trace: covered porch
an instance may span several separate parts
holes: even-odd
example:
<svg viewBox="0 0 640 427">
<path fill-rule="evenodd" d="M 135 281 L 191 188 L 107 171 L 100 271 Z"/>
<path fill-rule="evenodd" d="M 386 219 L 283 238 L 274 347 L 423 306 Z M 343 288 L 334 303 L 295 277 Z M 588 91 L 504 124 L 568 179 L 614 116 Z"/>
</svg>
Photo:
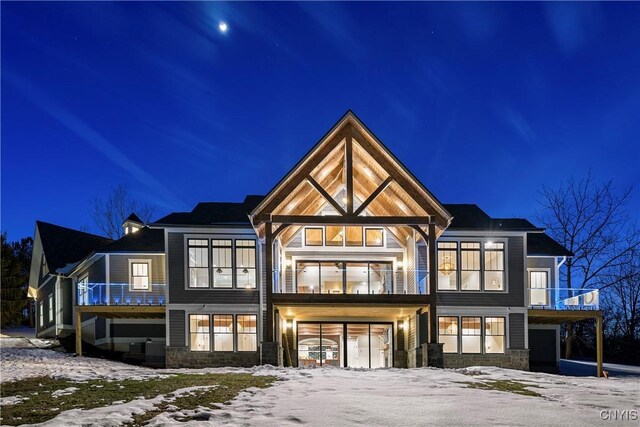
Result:
<svg viewBox="0 0 640 427">
<path fill-rule="evenodd" d="M 541 309 L 531 308 L 528 311 L 528 323 L 535 325 L 560 325 L 566 323 L 584 320 L 595 319 L 596 325 L 596 376 L 600 378 L 603 374 L 603 344 L 602 321 L 602 312 L 598 310 L 564 309 L 566 310 Z"/>
<path fill-rule="evenodd" d="M 326 301 L 313 304 L 278 300 L 275 304 L 276 337 L 283 351 L 282 357 L 284 366 L 304 366 L 311 365 L 362 368 L 407 367 L 407 357 L 410 350 L 414 350 L 415 344 L 421 335 L 418 328 L 427 329 L 426 317 L 419 314 L 428 314 L 429 304 L 417 302 L 415 296 L 396 296 L 393 302 L 362 302 L 371 295 L 350 295 L 351 302 L 346 304 L 337 304 Z M 316 297 L 333 297 L 330 295 L 316 295 Z M 424 319 L 424 324 L 419 323 L 416 319 Z"/>
</svg>

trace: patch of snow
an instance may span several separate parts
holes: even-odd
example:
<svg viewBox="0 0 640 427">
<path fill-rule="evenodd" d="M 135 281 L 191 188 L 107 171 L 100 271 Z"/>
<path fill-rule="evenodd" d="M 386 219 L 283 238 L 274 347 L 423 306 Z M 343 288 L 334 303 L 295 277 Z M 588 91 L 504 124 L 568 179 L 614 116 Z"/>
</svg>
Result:
<svg viewBox="0 0 640 427">
<path fill-rule="evenodd" d="M 9 405 L 14 405 L 30 399 L 28 397 L 16 396 L 9 396 L 7 397 L 0 397 L 0 406 Z"/>
<path fill-rule="evenodd" d="M 56 390 L 51 393 L 52 398 L 59 398 L 59 397 L 68 395 L 72 394 L 78 390 L 80 390 L 76 387 L 68 387 L 68 388 Z"/>
</svg>

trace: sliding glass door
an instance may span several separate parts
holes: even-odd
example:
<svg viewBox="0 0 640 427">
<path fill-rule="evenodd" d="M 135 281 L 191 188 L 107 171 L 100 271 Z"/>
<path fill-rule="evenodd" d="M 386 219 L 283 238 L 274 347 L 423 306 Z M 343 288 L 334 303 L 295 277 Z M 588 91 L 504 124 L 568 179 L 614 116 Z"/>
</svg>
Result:
<svg viewBox="0 0 640 427">
<path fill-rule="evenodd" d="M 381 368 L 393 366 L 393 325 L 389 323 L 341 323 L 299 322 L 298 327 L 297 339 L 298 345 L 298 366 L 314 365 L 319 366 L 329 365 L 333 366 L 363 368 Z"/>
</svg>

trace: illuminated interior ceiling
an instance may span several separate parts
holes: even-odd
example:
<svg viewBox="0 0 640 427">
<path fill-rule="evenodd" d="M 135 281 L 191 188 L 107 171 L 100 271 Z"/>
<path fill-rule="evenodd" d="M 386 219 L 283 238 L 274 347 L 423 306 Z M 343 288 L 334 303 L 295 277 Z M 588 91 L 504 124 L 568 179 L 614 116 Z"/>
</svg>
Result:
<svg viewBox="0 0 640 427">
<path fill-rule="evenodd" d="M 410 305 L 390 306 L 387 304 L 373 307 L 370 303 L 365 306 L 350 305 L 346 307 L 324 306 L 315 304 L 313 305 L 285 305 L 275 304 L 279 311 L 280 315 L 286 319 L 295 319 L 296 321 L 324 319 L 327 321 L 332 318 L 345 320 L 346 319 L 377 319 L 394 320 L 415 314 L 418 309 L 428 310 L 428 305 Z"/>
<path fill-rule="evenodd" d="M 409 216 L 422 217 L 433 215 L 436 219 L 437 236 L 448 226 L 451 217 L 438 202 L 360 123 L 354 116 L 348 114 L 326 138 L 318 144 L 265 199 L 253 214 L 318 216 L 330 209 L 332 215 L 344 215 L 347 209 L 347 145 L 351 141 L 352 152 L 353 212 L 361 216 Z M 402 244 L 414 232 L 412 228 L 403 225 L 386 227 Z M 301 225 L 291 225 L 278 236 L 285 246 L 300 230 Z M 264 236 L 264 226 L 260 223 L 255 223 L 260 235 Z M 367 203 L 366 209 L 359 209 L 363 203 Z M 280 224 L 273 224 L 276 229 Z"/>
</svg>

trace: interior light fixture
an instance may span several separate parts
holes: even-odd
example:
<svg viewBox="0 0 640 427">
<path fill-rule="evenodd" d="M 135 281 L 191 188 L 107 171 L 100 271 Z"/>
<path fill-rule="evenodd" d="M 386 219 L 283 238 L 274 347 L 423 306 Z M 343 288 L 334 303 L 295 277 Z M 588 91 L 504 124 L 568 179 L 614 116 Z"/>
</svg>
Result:
<svg viewBox="0 0 640 427">
<path fill-rule="evenodd" d="M 451 261 L 451 257 L 449 256 L 444 256 L 443 262 L 440 266 L 439 268 L 445 276 L 446 275 L 450 275 L 454 269 L 453 263 Z"/>
<path fill-rule="evenodd" d="M 223 272 L 223 271 L 219 266 L 216 270 L 217 275 L 218 274 L 222 274 Z"/>
</svg>

